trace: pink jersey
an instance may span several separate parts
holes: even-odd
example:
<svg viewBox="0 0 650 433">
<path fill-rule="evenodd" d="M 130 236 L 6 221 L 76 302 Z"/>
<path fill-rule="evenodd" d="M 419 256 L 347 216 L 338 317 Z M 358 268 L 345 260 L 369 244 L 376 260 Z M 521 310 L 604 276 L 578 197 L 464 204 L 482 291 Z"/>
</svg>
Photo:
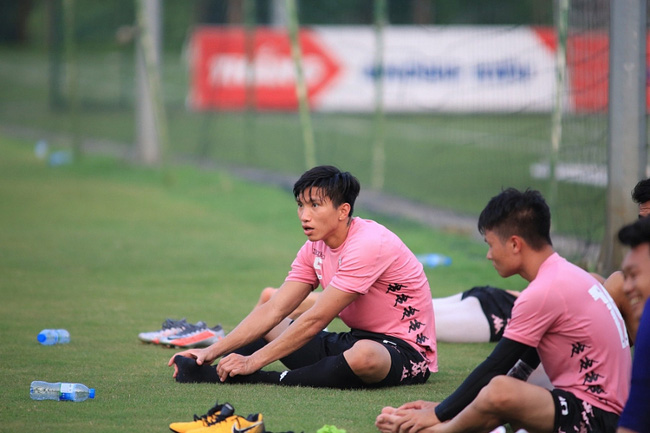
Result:
<svg viewBox="0 0 650 433">
<path fill-rule="evenodd" d="M 590 404 L 604 410 L 620 414 L 629 393 L 631 359 L 626 329 L 619 311 L 606 289 L 585 271 L 570 263 L 555 253 L 542 263 L 536 277 L 522 293 L 514 304 L 511 319 L 506 328 L 504 337 L 536 348 L 546 372 L 555 387 L 572 393 L 577 397 Z"/>
<path fill-rule="evenodd" d="M 299 251 L 286 280 L 308 283 L 315 288 L 320 284 L 324 288 L 330 286 L 343 291 L 362 295 L 340 312 L 339 317 L 351 328 L 393 336 L 406 341 L 423 355 L 430 371 L 437 372 L 437 359 L 434 315 L 429 284 L 422 266 L 414 255 L 396 235 L 378 223 L 356 217 L 352 221 L 346 240 L 339 248 L 331 249 L 322 241 L 307 241 Z"/>
</svg>

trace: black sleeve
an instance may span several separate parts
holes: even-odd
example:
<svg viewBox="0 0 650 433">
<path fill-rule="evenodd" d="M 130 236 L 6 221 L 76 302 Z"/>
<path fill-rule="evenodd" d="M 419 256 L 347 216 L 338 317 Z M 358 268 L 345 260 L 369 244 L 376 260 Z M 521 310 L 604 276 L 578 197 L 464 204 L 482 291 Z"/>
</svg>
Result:
<svg viewBox="0 0 650 433">
<path fill-rule="evenodd" d="M 436 407 L 435 411 L 439 421 L 447 421 L 455 416 L 474 400 L 482 388 L 494 377 L 498 375 L 505 375 L 515 364 L 520 359 L 524 360 L 533 369 L 537 367 L 540 361 L 535 348 L 506 338 L 502 338 L 491 353 L 463 382 L 454 392 Z"/>
</svg>

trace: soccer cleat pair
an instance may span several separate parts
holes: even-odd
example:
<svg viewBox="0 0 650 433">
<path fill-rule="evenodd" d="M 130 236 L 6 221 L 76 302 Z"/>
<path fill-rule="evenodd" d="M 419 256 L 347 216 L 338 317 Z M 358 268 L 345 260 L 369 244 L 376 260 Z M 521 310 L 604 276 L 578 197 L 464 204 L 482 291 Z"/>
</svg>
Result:
<svg viewBox="0 0 650 433">
<path fill-rule="evenodd" d="M 177 334 L 184 331 L 190 324 L 184 318 L 180 320 L 174 320 L 169 318 L 164 321 L 162 325 L 162 329 L 155 331 L 149 332 L 145 332 L 138 334 L 138 338 L 142 341 L 146 343 L 160 344 L 160 340 L 169 336 Z"/>
<path fill-rule="evenodd" d="M 234 414 L 234 407 L 228 403 L 221 405 L 217 402 L 214 407 L 209 410 L 207 414 L 200 416 L 194 415 L 194 421 L 186 422 L 173 423 L 169 425 L 170 430 L 179 433 L 265 433 L 262 414 L 250 414 L 245 418 Z"/>
<path fill-rule="evenodd" d="M 185 348 L 207 347 L 225 337 L 225 332 L 220 324 L 218 324 L 214 327 L 210 328 L 203 322 L 199 322 L 195 325 L 189 325 L 186 329 L 179 333 L 165 337 L 160 339 L 160 344 L 172 347 Z"/>
<path fill-rule="evenodd" d="M 220 324 L 210 329 L 205 322 L 200 321 L 195 324 L 188 323 L 185 319 L 178 320 L 166 319 L 162 325 L 162 329 L 157 331 L 140 333 L 138 337 L 142 342 L 164 345 L 171 347 L 185 348 L 206 347 L 212 344 L 225 336 L 225 333 Z"/>
</svg>

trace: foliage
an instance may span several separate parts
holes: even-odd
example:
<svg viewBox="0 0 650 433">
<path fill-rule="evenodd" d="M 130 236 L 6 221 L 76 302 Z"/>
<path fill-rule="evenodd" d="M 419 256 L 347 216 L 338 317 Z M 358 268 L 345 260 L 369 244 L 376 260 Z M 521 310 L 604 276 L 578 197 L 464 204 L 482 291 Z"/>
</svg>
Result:
<svg viewBox="0 0 650 433">
<path fill-rule="evenodd" d="M 541 0 L 464 0 L 460 1 L 422 0 L 388 0 L 388 13 L 387 22 L 396 25 L 431 24 L 439 25 L 462 24 L 553 25 L 553 3 Z M 191 26 L 203 24 L 244 24 L 243 1 L 207 0 L 160 0 L 165 46 L 169 49 L 178 49 L 183 43 Z M 80 44 L 97 46 L 116 43 L 117 28 L 134 25 L 136 0 L 113 0 L 109 2 L 101 0 L 72 1 L 76 21 L 73 32 Z M 22 28 L 24 41 L 32 44 L 45 43 L 53 17 L 64 6 L 61 0 L 36 0 L 20 2 L 22 7 L 15 7 L 19 3 L 6 2 L 0 16 L 4 31 L 0 33 L 0 40 L 17 40 L 16 27 Z M 348 0 L 344 2 L 336 0 L 298 1 L 300 22 L 304 25 L 372 25 L 375 0 Z M 273 0 L 253 0 L 254 22 L 259 25 L 273 25 Z"/>
</svg>

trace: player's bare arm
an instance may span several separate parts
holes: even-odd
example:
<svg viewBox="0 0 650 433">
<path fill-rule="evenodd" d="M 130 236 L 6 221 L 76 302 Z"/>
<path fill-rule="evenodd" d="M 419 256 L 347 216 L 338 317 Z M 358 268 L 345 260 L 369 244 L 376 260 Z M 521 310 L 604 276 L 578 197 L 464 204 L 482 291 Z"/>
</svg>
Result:
<svg viewBox="0 0 650 433">
<path fill-rule="evenodd" d="M 293 282 L 285 282 L 276 293 L 268 302 L 253 309 L 245 319 L 221 340 L 204 349 L 192 349 L 174 354 L 170 359 L 168 365 L 174 365 L 174 357 L 181 356 L 196 359 L 198 365 L 212 362 L 222 355 L 233 351 L 265 335 L 278 324 L 303 301 L 311 291 L 311 286 L 305 283 Z"/>
<path fill-rule="evenodd" d="M 347 293 L 332 287 L 327 287 L 313 306 L 267 345 L 250 356 L 232 354 L 225 357 L 220 361 L 217 367 L 217 371 L 222 381 L 231 376 L 246 374 L 250 374 L 279 359 L 293 352 L 302 346 L 326 326 L 348 305 L 360 295 Z M 279 296 L 280 292 L 273 297 Z"/>
</svg>

